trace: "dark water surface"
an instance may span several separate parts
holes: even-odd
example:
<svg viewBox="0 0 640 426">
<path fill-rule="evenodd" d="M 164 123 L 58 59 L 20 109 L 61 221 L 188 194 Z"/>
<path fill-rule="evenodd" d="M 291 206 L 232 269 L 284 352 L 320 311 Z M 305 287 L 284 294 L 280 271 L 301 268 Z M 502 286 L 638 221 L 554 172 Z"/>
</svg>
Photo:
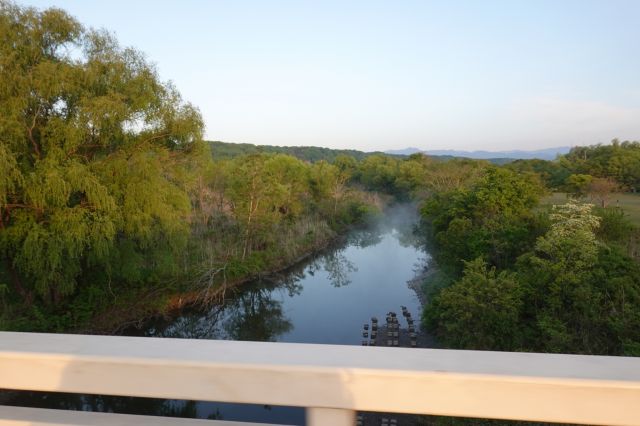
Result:
<svg viewBox="0 0 640 426">
<path fill-rule="evenodd" d="M 389 310 L 400 311 L 400 306 L 406 306 L 416 319 L 420 314 L 420 303 L 415 292 L 406 283 L 423 270 L 428 261 L 428 255 L 421 249 L 412 232 L 417 217 L 414 206 L 400 205 L 389 210 L 379 224 L 370 229 L 351 232 L 342 243 L 304 261 L 300 264 L 273 277 L 249 283 L 228 296 L 223 304 L 199 310 L 187 310 L 178 317 L 170 320 L 155 320 L 142 329 L 126 330 L 129 335 L 208 339 L 220 339 L 360 345 L 362 325 L 373 316 L 383 319 Z M 156 400 L 152 399 L 49 394 L 20 393 L 13 401 L 17 404 L 141 414 L 172 415 L 191 417 L 292 424 L 304 424 L 304 408 L 273 407 L 206 402 Z"/>
</svg>

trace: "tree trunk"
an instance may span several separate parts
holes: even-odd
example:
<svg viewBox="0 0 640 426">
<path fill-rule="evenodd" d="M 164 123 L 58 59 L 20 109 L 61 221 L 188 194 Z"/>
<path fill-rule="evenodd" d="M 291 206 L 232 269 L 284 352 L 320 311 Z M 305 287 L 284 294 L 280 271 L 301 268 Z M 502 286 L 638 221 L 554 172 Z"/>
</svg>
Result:
<svg viewBox="0 0 640 426">
<path fill-rule="evenodd" d="M 31 305 L 33 300 L 33 296 L 31 292 L 27 291 L 22 284 L 21 280 L 18 273 L 12 264 L 9 258 L 5 258 L 5 263 L 11 277 L 11 281 L 14 289 L 19 295 L 27 306 Z"/>
</svg>

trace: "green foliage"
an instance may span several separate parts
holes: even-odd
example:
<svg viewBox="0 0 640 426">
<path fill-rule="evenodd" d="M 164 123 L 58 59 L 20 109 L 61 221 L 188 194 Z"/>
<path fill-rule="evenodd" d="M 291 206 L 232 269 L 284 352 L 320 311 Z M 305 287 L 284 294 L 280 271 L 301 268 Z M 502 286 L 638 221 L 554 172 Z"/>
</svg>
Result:
<svg viewBox="0 0 640 426">
<path fill-rule="evenodd" d="M 547 188 L 554 189 L 558 189 L 563 187 L 570 173 L 571 172 L 558 161 L 550 161 L 538 159 L 532 159 L 528 160 L 520 159 L 507 164 L 505 167 L 519 173 L 538 175 Z"/>
<path fill-rule="evenodd" d="M 398 174 L 395 181 L 396 190 L 405 197 L 421 199 L 433 193 L 456 190 L 468 187 L 478 178 L 489 164 L 483 161 L 464 159 L 452 159 L 445 161 L 436 157 L 428 157 L 422 154 L 413 154 L 399 164 Z"/>
<path fill-rule="evenodd" d="M 553 207 L 550 217 L 552 224 L 549 231 L 537 241 L 535 250 L 540 256 L 542 262 L 548 261 L 558 263 L 560 259 L 566 258 L 569 263 L 563 267 L 578 271 L 592 263 L 597 253 L 597 246 L 595 231 L 599 225 L 599 218 L 591 213 L 593 205 L 587 204 L 581 204 L 571 201 L 566 204 Z"/>
<path fill-rule="evenodd" d="M 433 300 L 425 311 L 425 320 L 430 330 L 434 330 L 442 339 L 443 343 L 458 348 L 486 350 L 512 350 L 517 347 L 519 315 L 522 303 L 520 287 L 513 273 L 505 272 L 496 273 L 495 268 L 488 268 L 484 261 L 479 258 L 465 264 L 463 277 L 454 284 L 442 290 Z"/>
<path fill-rule="evenodd" d="M 592 205 L 571 201 L 565 205 L 555 206 L 549 215 L 550 223 L 547 230 L 528 251 L 524 252 L 515 263 L 498 269 L 488 268 L 481 258 L 465 263 L 463 276 L 456 282 L 436 292 L 425 311 L 425 321 L 446 345 L 458 348 L 555 352 L 596 354 L 637 355 L 640 338 L 640 265 L 626 255 L 620 248 L 604 245 L 602 240 L 616 241 L 622 229 L 628 225 L 618 211 L 601 209 L 599 218 L 592 211 Z M 475 242 L 469 238 L 457 244 L 472 253 Z M 453 218 L 449 223 L 463 229 L 464 220 L 449 212 Z M 498 239 L 504 239 L 504 235 L 496 234 Z"/>
<path fill-rule="evenodd" d="M 533 251 L 520 259 L 519 272 L 528 289 L 528 294 L 535 309 L 532 315 L 536 318 L 538 331 L 541 335 L 540 342 L 544 341 L 547 347 L 566 351 L 572 349 L 574 335 L 570 321 L 577 323 L 587 321 L 589 309 L 594 307 L 593 302 L 597 300 L 597 295 L 589 284 L 589 273 L 598 256 L 598 245 L 594 232 L 599 222 L 598 218 L 591 213 L 591 205 L 571 203 L 561 206 L 555 206 L 554 211 L 551 215 L 552 225 L 549 231 L 539 239 Z"/>
<path fill-rule="evenodd" d="M 63 11 L 56 9 L 40 11 L 2 2 L 0 8 L 0 223 L 0 247 L 1 267 L 9 278 L 12 294 L 20 296 L 27 304 L 41 301 L 52 306 L 83 292 L 91 292 L 103 285 L 105 276 L 117 287 L 165 278 L 178 268 L 177 255 L 188 240 L 191 207 L 189 193 L 193 175 L 198 169 L 198 158 L 202 156 L 202 121 L 196 109 L 183 101 L 172 86 L 159 81 L 155 71 L 137 51 L 121 48 L 110 34 L 86 29 Z"/>
<path fill-rule="evenodd" d="M 549 189 L 569 192 L 576 196 L 581 197 L 599 192 L 604 188 L 608 188 L 607 193 L 614 192 L 618 190 L 635 192 L 640 191 L 640 142 L 620 141 L 614 139 L 610 145 L 581 146 L 572 148 L 570 152 L 554 161 L 536 160 L 517 160 L 507 164 L 504 167 L 523 174 L 537 175 Z M 607 200 L 602 200 L 605 205 Z"/>
<path fill-rule="evenodd" d="M 359 181 L 367 187 L 372 190 L 393 194 L 397 193 L 396 180 L 399 174 L 400 161 L 391 157 L 383 155 L 373 155 L 366 158 L 361 162 L 359 170 Z"/>
<path fill-rule="evenodd" d="M 264 241 L 270 230 L 272 225 L 285 218 L 294 219 L 300 215 L 306 195 L 307 187 L 307 169 L 300 161 L 292 157 L 284 155 L 269 156 L 261 154 L 235 158 L 228 165 L 233 172 L 227 178 L 228 188 L 226 192 L 234 218 L 239 225 L 244 236 L 243 259 L 248 254 L 256 244 L 255 239 Z"/>
<path fill-rule="evenodd" d="M 611 207 L 609 208 L 598 208 L 594 209 L 594 213 L 600 218 L 600 225 L 596 231 L 598 239 L 610 245 L 613 244 L 626 244 L 629 236 L 634 233 L 635 229 L 628 216 L 621 207 Z"/>
<path fill-rule="evenodd" d="M 359 161 L 371 155 L 387 155 L 379 152 L 371 153 L 348 149 L 344 150 L 319 147 L 297 146 L 292 147 L 263 145 L 257 145 L 242 143 L 232 143 L 216 141 L 212 141 L 207 143 L 209 144 L 214 159 L 231 159 L 240 156 L 259 154 L 284 154 L 289 155 L 303 161 L 313 162 L 324 161 L 331 163 L 337 162 L 340 157 L 348 157 L 353 159 Z"/>
<path fill-rule="evenodd" d="M 575 147 L 566 155 L 560 159 L 561 165 L 572 173 L 577 174 L 589 175 L 601 178 L 610 178 L 632 191 L 640 191 L 640 142 L 623 141 L 613 140 L 610 145 L 597 145 L 586 147 Z"/>
<path fill-rule="evenodd" d="M 584 197 L 587 193 L 589 184 L 593 181 L 593 176 L 586 174 L 572 174 L 566 178 L 564 187 L 567 192 L 579 197 Z"/>
<path fill-rule="evenodd" d="M 556 162 L 532 161 L 517 161 L 502 168 L 519 173 L 498 175 L 494 172 L 484 173 L 467 188 L 436 191 L 424 204 L 422 210 L 424 230 L 429 234 L 435 259 L 454 282 L 433 288 L 423 319 L 445 345 L 458 348 L 628 355 L 640 355 L 640 265 L 630 257 L 638 254 L 638 231 L 620 208 L 604 208 L 619 180 L 631 189 L 637 188 L 637 167 L 633 166 L 640 144 L 614 141 L 613 145 L 576 148 Z M 531 213 L 541 192 L 527 176 L 539 176 L 548 187 L 563 187 L 579 198 L 590 197 L 604 207 L 593 210 L 593 206 L 572 201 L 545 212 Z M 490 308 L 492 302 L 498 304 L 496 309 Z M 506 316 L 497 320 L 498 313 Z"/>
<path fill-rule="evenodd" d="M 535 217 L 529 211 L 537 202 L 542 192 L 542 188 L 536 181 L 508 170 L 494 167 L 489 167 L 483 171 L 470 188 L 463 188 L 441 193 L 436 193 L 426 201 L 422 208 L 423 225 L 430 237 L 438 264 L 454 275 L 458 275 L 462 269 L 464 261 L 470 261 L 481 256 L 492 265 L 502 268 L 511 265 L 519 255 L 529 248 L 536 236 L 534 232 L 538 227 Z"/>
</svg>

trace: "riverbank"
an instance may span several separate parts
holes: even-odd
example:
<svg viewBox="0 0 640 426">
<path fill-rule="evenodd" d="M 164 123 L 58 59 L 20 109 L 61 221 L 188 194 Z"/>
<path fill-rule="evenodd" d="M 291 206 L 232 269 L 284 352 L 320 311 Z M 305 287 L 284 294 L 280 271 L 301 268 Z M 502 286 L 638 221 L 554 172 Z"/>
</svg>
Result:
<svg viewBox="0 0 640 426">
<path fill-rule="evenodd" d="M 72 332 L 95 334 L 119 334 L 126 329 L 143 327 L 147 323 L 155 318 L 169 320 L 178 316 L 183 310 L 194 307 L 201 308 L 224 302 L 229 295 L 237 292 L 247 283 L 258 279 L 275 280 L 283 273 L 294 268 L 326 250 L 344 243 L 354 231 L 370 229 L 376 229 L 385 218 L 389 209 L 393 210 L 398 206 L 389 206 L 389 200 L 385 200 L 384 213 L 370 217 L 363 223 L 354 223 L 335 231 L 325 223 L 309 242 L 309 234 L 289 244 L 284 248 L 271 250 L 272 255 L 260 258 L 259 266 L 242 275 L 229 277 L 223 273 L 218 273 L 215 282 L 197 285 L 177 291 L 173 289 L 157 289 L 144 293 L 131 294 L 127 300 L 122 300 L 95 316 L 89 325 L 77 328 Z"/>
<path fill-rule="evenodd" d="M 429 262 L 416 276 L 407 282 L 408 286 L 415 292 L 418 299 L 423 308 L 425 307 L 428 302 L 427 293 L 425 290 L 425 283 L 430 277 L 434 276 L 437 272 L 437 267 L 433 262 Z"/>
<path fill-rule="evenodd" d="M 131 294 L 129 298 L 111 306 L 94 317 L 88 326 L 80 327 L 72 332 L 83 334 L 119 334 L 124 330 L 132 327 L 139 328 L 149 321 L 155 318 L 162 318 L 167 319 L 175 317 L 183 310 L 195 306 L 202 307 L 223 302 L 228 292 L 233 292 L 246 283 L 257 279 L 271 276 L 291 268 L 331 246 L 344 240 L 345 236 L 332 231 L 306 245 L 302 253 L 292 258 L 283 257 L 272 259 L 268 268 L 254 271 L 242 276 L 230 278 L 223 277 L 213 285 L 184 291 L 177 291 L 170 289 L 156 289 L 148 292 Z"/>
</svg>

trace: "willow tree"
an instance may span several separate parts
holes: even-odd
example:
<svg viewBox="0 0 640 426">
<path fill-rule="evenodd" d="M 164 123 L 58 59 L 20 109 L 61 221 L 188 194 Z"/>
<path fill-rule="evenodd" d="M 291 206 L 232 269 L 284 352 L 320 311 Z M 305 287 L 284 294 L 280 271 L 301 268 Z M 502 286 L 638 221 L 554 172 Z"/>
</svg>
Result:
<svg viewBox="0 0 640 426">
<path fill-rule="evenodd" d="M 62 10 L 54 8 L 42 11 L 22 7 L 0 0 L 0 253 L 3 263 L 0 269 L 15 291 L 28 301 L 37 296 L 48 302 L 54 302 L 73 292 L 91 269 L 123 282 L 141 281 L 150 272 L 167 265 L 170 251 L 179 249 L 187 234 L 190 205 L 187 189 L 194 158 L 201 152 L 203 124 L 198 110 L 183 101 L 173 86 L 160 81 L 154 68 L 135 50 L 121 47 L 110 34 L 85 28 Z"/>
<path fill-rule="evenodd" d="M 239 232 L 243 235 L 242 260 L 249 256 L 254 245 L 264 245 L 273 233 L 273 227 L 285 219 L 293 220 L 301 215 L 307 190 L 307 169 L 301 161 L 287 155 L 254 154 L 236 158 L 229 163 L 231 172 L 227 179 L 226 195 L 229 201 L 232 213 L 239 227 Z"/>
</svg>

